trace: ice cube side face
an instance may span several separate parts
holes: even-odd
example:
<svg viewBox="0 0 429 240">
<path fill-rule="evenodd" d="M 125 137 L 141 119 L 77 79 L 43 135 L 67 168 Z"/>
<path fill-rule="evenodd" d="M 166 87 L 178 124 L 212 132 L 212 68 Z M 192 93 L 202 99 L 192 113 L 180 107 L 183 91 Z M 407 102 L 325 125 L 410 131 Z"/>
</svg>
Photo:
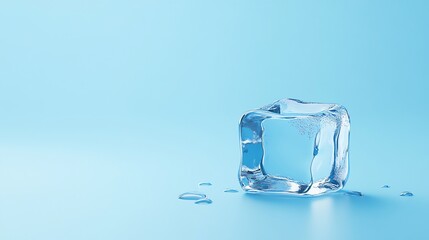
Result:
<svg viewBox="0 0 429 240">
<path fill-rule="evenodd" d="M 273 193 L 297 195 L 317 195 L 340 190 L 346 183 L 349 171 L 348 158 L 350 122 L 348 112 L 343 106 L 335 104 L 309 103 L 293 99 L 282 99 L 264 107 L 248 112 L 242 116 L 239 126 L 240 135 L 241 161 L 239 171 L 239 181 L 243 189 L 248 192 L 261 193 Z"/>
</svg>

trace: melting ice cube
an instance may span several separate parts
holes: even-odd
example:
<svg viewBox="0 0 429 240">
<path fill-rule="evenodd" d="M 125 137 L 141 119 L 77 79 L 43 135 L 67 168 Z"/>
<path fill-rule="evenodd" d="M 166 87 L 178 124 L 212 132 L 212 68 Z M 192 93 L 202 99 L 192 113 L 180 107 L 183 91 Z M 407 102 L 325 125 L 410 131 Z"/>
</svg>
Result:
<svg viewBox="0 0 429 240">
<path fill-rule="evenodd" d="M 239 127 L 240 133 L 240 141 L 242 154 L 239 172 L 239 180 L 243 189 L 248 192 L 264 192 L 301 195 L 316 195 L 339 190 L 345 185 L 348 175 L 348 156 L 350 123 L 347 111 L 343 106 L 335 104 L 310 103 L 293 99 L 282 99 L 264 107 L 250 111 L 242 116 Z"/>
</svg>

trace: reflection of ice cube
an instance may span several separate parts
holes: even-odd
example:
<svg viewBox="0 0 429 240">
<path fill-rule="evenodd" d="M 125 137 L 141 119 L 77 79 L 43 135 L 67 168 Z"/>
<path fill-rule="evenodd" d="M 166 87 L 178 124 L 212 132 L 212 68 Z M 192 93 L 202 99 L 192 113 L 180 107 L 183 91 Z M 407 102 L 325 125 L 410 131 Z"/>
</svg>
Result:
<svg viewBox="0 0 429 240">
<path fill-rule="evenodd" d="M 345 108 L 336 104 L 308 103 L 293 99 L 282 99 L 264 107 L 249 112 L 243 115 L 240 122 L 240 141 L 242 153 L 239 175 L 240 184 L 245 191 L 252 192 L 267 192 L 304 195 L 318 195 L 326 192 L 339 190 L 344 186 L 348 175 L 348 152 L 350 123 L 348 114 Z"/>
</svg>

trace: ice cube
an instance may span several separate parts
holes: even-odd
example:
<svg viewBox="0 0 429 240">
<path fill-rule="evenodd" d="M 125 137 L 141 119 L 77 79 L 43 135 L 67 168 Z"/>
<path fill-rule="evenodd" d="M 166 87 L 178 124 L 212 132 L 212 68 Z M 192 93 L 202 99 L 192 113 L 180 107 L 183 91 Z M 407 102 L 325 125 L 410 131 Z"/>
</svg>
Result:
<svg viewBox="0 0 429 240">
<path fill-rule="evenodd" d="M 348 161 L 349 135 L 350 125 L 349 116 L 346 109 L 342 105 L 305 102 L 294 99 L 282 99 L 264 107 L 248 112 L 241 117 L 239 128 L 240 132 L 241 160 L 239 172 L 239 181 L 244 191 L 251 192 L 274 193 L 300 195 L 316 195 L 339 190 L 344 187 L 349 173 Z"/>
</svg>

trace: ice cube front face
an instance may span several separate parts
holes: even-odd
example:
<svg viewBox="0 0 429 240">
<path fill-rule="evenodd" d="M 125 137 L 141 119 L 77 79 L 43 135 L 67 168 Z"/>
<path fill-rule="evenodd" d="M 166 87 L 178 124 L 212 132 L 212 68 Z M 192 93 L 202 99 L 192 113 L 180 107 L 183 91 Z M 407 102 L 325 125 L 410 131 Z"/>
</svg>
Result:
<svg viewBox="0 0 429 240">
<path fill-rule="evenodd" d="M 264 107 L 248 112 L 242 116 L 239 127 L 240 133 L 241 161 L 239 172 L 239 180 L 243 189 L 248 192 L 274 193 L 298 195 L 316 195 L 339 190 L 345 185 L 349 173 L 348 162 L 349 136 L 350 126 L 349 115 L 344 107 L 336 104 L 308 103 L 293 99 L 282 99 Z"/>
</svg>

